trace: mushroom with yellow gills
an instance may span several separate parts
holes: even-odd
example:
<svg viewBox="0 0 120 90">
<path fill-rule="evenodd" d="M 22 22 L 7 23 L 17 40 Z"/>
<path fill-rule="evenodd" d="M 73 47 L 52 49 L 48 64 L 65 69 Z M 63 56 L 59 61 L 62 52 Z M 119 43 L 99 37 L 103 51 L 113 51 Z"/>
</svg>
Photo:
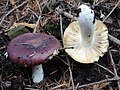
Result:
<svg viewBox="0 0 120 90">
<path fill-rule="evenodd" d="M 64 37 L 63 42 L 65 48 L 66 53 L 72 57 L 75 61 L 82 63 L 93 63 L 99 60 L 99 57 L 102 57 L 107 50 L 108 46 L 109 46 L 108 37 L 108 30 L 105 24 L 101 21 L 94 18 L 94 12 L 91 8 L 91 7 L 86 4 L 81 4 L 78 8 L 79 13 L 78 14 L 77 21 L 72 22 L 66 29 L 64 33 Z M 73 47 L 74 48 L 69 48 L 69 47 Z"/>
</svg>

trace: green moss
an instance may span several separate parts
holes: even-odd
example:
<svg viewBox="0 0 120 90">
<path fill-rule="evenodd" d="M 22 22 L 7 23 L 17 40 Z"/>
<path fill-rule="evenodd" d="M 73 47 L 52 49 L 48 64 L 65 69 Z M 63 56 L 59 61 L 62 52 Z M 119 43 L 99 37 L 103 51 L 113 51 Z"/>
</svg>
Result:
<svg viewBox="0 0 120 90">
<path fill-rule="evenodd" d="M 54 24 L 51 24 L 49 23 L 44 26 L 45 30 L 52 30 L 54 28 Z"/>
</svg>

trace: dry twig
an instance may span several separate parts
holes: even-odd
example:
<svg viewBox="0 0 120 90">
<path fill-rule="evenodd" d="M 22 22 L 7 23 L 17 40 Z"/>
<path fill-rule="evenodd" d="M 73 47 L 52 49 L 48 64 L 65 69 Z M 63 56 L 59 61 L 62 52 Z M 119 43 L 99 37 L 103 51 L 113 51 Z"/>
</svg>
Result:
<svg viewBox="0 0 120 90">
<path fill-rule="evenodd" d="M 117 73 L 116 67 L 114 61 L 112 57 L 111 51 L 109 51 L 111 63 L 112 63 L 113 69 L 115 74 L 115 78 L 119 78 L 118 74 Z M 118 80 L 117 82 L 119 90 L 120 90 L 120 81 Z"/>
<path fill-rule="evenodd" d="M 1 25 L 5 18 L 15 10 L 19 8 L 25 4 L 29 1 L 31 0 L 27 0 L 25 1 L 21 4 L 16 7 L 15 7 L 2 17 L 2 19 L 0 23 L 0 25 Z"/>
<path fill-rule="evenodd" d="M 92 7 L 94 7 L 98 5 L 104 1 L 105 0 L 94 0 Z"/>
<path fill-rule="evenodd" d="M 105 67 L 97 63 L 95 63 L 96 65 L 102 68 L 110 73 L 110 74 L 115 75 L 112 71 Z"/>
<path fill-rule="evenodd" d="M 120 2 L 120 0 L 117 2 L 117 3 L 108 15 L 104 18 L 103 22 L 105 22 L 105 20 L 109 17 L 119 4 Z"/>
<path fill-rule="evenodd" d="M 58 13 L 63 15 L 67 17 L 68 18 L 75 20 L 77 20 L 77 18 L 72 15 L 68 13 L 63 11 L 62 9 L 56 8 L 56 9 Z"/>
<path fill-rule="evenodd" d="M 58 85 L 50 89 L 51 90 L 55 90 L 63 86 L 67 86 L 67 85 L 63 83 L 63 84 Z"/>
<path fill-rule="evenodd" d="M 40 21 L 43 9 L 44 9 L 47 4 L 46 5 L 47 1 L 46 2 L 43 7 L 44 8 L 41 8 L 38 0 L 36 0 L 37 6 L 38 4 L 39 12 L 40 14 L 36 23 L 36 27 L 35 27 L 33 32 L 34 34 L 37 30 L 38 25 Z M 44 1 L 43 0 L 43 2 L 44 2 Z"/>
<path fill-rule="evenodd" d="M 40 14 L 36 23 L 36 27 L 34 29 L 33 33 L 36 33 L 39 22 L 41 17 L 42 11 L 40 7 L 40 5 L 38 1 L 39 0 L 36 0 L 37 6 L 38 4 L 39 12 Z"/>
<path fill-rule="evenodd" d="M 62 24 L 62 15 L 60 13 L 60 24 L 61 36 L 63 42 L 63 32 L 62 27 L 63 29 Z"/>
<path fill-rule="evenodd" d="M 108 35 L 110 40 L 116 43 L 116 44 L 120 45 L 120 40 L 114 37 L 109 34 Z"/>
<path fill-rule="evenodd" d="M 91 83 L 78 86 L 78 88 L 76 89 L 78 89 L 89 86 L 97 84 L 99 84 L 107 82 L 116 81 L 120 80 L 120 78 L 118 78 L 114 77 L 114 78 L 102 80 L 100 81 Z M 72 90 L 72 87 L 71 87 L 66 90 Z"/>
<path fill-rule="evenodd" d="M 66 57 L 69 69 L 70 75 L 70 82 L 71 80 L 73 90 L 75 90 L 75 87 L 73 79 L 72 72 L 70 65 L 70 62 L 66 54 Z M 63 42 L 63 35 L 62 22 L 62 15 L 60 15 L 60 23 L 61 35 L 61 36 Z"/>
<path fill-rule="evenodd" d="M 39 25 L 39 20 L 40 22 L 41 14 L 38 18 L 37 23 L 36 21 L 36 25 L 34 29 L 33 33 L 36 33 L 38 25 Z"/>
</svg>

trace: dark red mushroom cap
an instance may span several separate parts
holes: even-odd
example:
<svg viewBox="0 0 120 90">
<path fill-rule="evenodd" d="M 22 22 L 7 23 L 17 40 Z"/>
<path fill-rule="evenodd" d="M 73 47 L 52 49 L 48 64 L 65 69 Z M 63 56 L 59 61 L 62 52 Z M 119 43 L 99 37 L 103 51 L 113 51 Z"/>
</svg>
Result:
<svg viewBox="0 0 120 90">
<path fill-rule="evenodd" d="M 9 43 L 8 48 L 8 53 L 9 59 L 15 63 L 26 66 L 32 66 L 38 64 L 40 64 L 46 61 L 47 59 L 48 61 L 49 56 L 51 56 L 55 50 L 61 47 L 61 44 L 60 43 L 54 36 L 50 35 L 35 33 L 28 33 L 21 35 L 15 38 Z"/>
</svg>

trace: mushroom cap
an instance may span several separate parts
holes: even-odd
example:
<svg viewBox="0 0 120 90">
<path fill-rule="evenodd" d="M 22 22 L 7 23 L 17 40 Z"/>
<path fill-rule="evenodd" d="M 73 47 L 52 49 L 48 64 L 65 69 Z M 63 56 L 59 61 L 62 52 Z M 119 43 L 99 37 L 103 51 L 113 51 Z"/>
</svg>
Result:
<svg viewBox="0 0 120 90">
<path fill-rule="evenodd" d="M 65 48 L 67 48 L 69 49 L 65 49 L 65 50 L 68 54 L 69 55 L 76 61 L 80 62 L 81 63 L 95 63 L 93 62 L 98 61 L 100 56 L 102 57 L 107 50 L 108 46 L 109 46 L 108 37 L 108 30 L 105 24 L 99 20 L 95 20 L 94 29 L 95 30 L 94 33 L 94 41 L 93 45 L 89 46 L 85 47 L 87 46 L 84 46 L 80 45 L 80 40 L 81 36 L 79 35 L 81 35 L 80 31 L 80 27 L 78 23 L 78 21 L 75 21 L 70 24 L 66 29 L 64 33 L 64 38 L 63 43 Z M 73 48 L 69 48 L 70 47 L 74 47 Z"/>
<path fill-rule="evenodd" d="M 61 44 L 60 43 L 54 36 L 50 35 L 35 33 L 28 33 L 18 36 L 12 40 L 9 44 L 7 49 L 8 51 L 8 53 L 9 59 L 15 63 L 26 66 L 32 66 L 38 64 L 40 64 L 44 62 L 49 59 L 49 58 L 54 52 L 56 50 L 61 47 Z"/>
</svg>

